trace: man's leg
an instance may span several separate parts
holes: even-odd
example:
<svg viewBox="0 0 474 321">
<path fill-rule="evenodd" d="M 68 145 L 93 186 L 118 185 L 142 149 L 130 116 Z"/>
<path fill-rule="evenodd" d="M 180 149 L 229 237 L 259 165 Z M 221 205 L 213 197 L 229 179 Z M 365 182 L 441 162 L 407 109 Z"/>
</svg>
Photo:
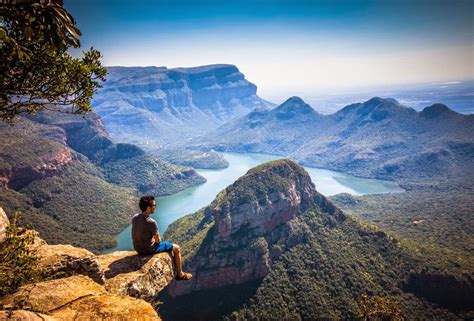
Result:
<svg viewBox="0 0 474 321">
<path fill-rule="evenodd" d="M 182 279 L 189 279 L 193 276 L 189 273 L 184 273 L 182 270 L 182 263 L 181 250 L 179 245 L 175 244 L 173 244 L 173 248 L 172 253 L 173 251 L 174 260 L 177 272 L 177 278 Z"/>
<path fill-rule="evenodd" d="M 176 244 L 173 244 L 173 252 L 174 260 L 177 272 L 177 276 L 182 276 L 182 260 L 181 255 L 180 246 Z"/>
</svg>

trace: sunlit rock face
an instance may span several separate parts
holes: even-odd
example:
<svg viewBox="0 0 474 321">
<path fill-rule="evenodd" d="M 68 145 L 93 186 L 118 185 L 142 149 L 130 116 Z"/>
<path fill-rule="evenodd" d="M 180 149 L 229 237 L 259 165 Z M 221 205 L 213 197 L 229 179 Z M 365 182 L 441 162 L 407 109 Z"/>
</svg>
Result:
<svg viewBox="0 0 474 321">
<path fill-rule="evenodd" d="M 3 208 L 0 207 L 0 243 L 4 241 L 6 237 L 6 228 L 9 224 L 9 220 L 6 214 L 3 209 Z"/>
<path fill-rule="evenodd" d="M 80 274 L 85 275 L 89 277 L 99 284 L 103 284 L 105 280 L 103 270 L 95 255 L 86 249 L 74 247 L 70 245 L 49 245 L 44 242 L 37 247 L 39 258 L 40 258 L 39 263 L 40 268 L 45 269 L 52 274 L 57 273 L 61 273 L 66 276 L 70 276 Z"/>
<path fill-rule="evenodd" d="M 143 147 L 161 147 L 168 144 L 185 140 L 219 126 L 230 120 L 243 115 L 258 107 L 265 108 L 272 105 L 257 96 L 257 87 L 245 79 L 244 75 L 234 65 L 210 65 L 201 67 L 168 69 L 164 67 L 109 67 L 108 81 L 104 84 L 104 88 L 95 95 L 93 103 L 94 108 L 101 116 L 108 130 L 116 141 L 135 143 Z"/>
<path fill-rule="evenodd" d="M 98 115 L 93 113 L 89 114 L 84 118 L 78 115 L 73 115 L 49 112 L 43 112 L 32 116 L 16 118 L 12 126 L 0 123 L 0 130 L 3 140 L 0 153 L 0 189 L 7 189 L 20 190 L 35 181 L 63 174 L 65 170 L 79 161 L 84 161 L 83 154 L 91 159 L 97 154 L 113 144 L 104 128 Z"/>
<path fill-rule="evenodd" d="M 150 304 L 140 299 L 108 293 L 105 289 L 87 276 L 78 275 L 39 283 L 33 285 L 27 285 L 21 288 L 18 292 L 4 297 L 0 299 L 0 303 L 5 307 L 12 307 L 21 297 L 24 308 L 30 310 L 44 314 L 46 320 L 95 320 L 99 319 L 118 320 L 132 319 L 139 320 L 160 320 L 156 312 Z M 14 312 L 19 314 L 25 312 Z"/>
<path fill-rule="evenodd" d="M 263 277 L 268 274 L 274 261 L 281 253 L 275 245 L 290 246 L 299 243 L 306 233 L 301 233 L 297 219 L 301 213 L 314 206 L 323 208 L 337 219 L 343 214 L 317 192 L 307 172 L 291 160 L 284 159 L 257 166 L 217 195 L 216 199 L 204 210 L 204 216 L 215 222 L 193 256 L 186 261 L 186 266 L 194 275 L 193 279 L 184 283 L 170 285 L 169 292 L 173 297 L 200 290 L 220 288 L 232 284 L 240 284 Z"/>
<path fill-rule="evenodd" d="M 154 297 L 174 279 L 174 270 L 171 256 L 167 253 L 161 253 L 154 255 L 139 255 L 134 251 L 118 251 L 96 257 L 103 267 L 106 279 L 105 286 L 108 292 L 121 295 L 127 295 L 148 300 Z"/>
<path fill-rule="evenodd" d="M 278 162 L 274 162 L 260 170 L 252 170 L 223 191 L 216 199 L 207 210 L 207 215 L 213 215 L 215 219 L 217 232 L 214 236 L 215 243 L 220 243 L 228 241 L 243 230 L 251 230 L 254 236 L 263 235 L 274 230 L 278 226 L 294 218 L 297 214 L 311 205 L 311 198 L 315 191 L 315 187 L 307 173 L 290 160 L 283 160 Z"/>
<path fill-rule="evenodd" d="M 161 320 L 152 306 L 147 301 L 151 300 L 174 279 L 175 274 L 171 256 L 167 253 L 161 253 L 153 255 L 138 255 L 133 251 L 121 251 L 100 255 L 95 255 L 85 249 L 66 245 L 50 245 L 36 235 L 32 245 L 38 256 L 38 267 L 49 275 L 56 279 L 26 285 L 19 288 L 16 292 L 0 298 L 0 307 L 10 311 L 0 311 L 0 319 L 5 315 L 23 320 L 94 320 L 98 319 L 117 320 Z M 8 225 L 8 219 L 0 207 L 0 231 Z"/>
</svg>

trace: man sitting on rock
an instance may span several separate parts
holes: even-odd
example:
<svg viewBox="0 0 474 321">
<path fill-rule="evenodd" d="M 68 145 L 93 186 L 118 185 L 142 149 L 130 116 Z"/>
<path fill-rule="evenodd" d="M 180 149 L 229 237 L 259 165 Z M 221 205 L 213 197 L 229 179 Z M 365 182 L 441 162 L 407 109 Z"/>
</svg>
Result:
<svg viewBox="0 0 474 321">
<path fill-rule="evenodd" d="M 142 212 L 135 215 L 132 220 L 132 236 L 134 249 L 140 254 L 146 255 L 151 254 L 165 252 L 172 252 L 177 272 L 175 279 L 178 280 L 188 280 L 192 278 L 192 274 L 183 272 L 182 267 L 180 247 L 179 245 L 164 241 L 161 240 L 156 221 L 149 216 L 154 213 L 157 203 L 153 196 L 142 196 L 139 202 L 139 206 Z"/>
</svg>

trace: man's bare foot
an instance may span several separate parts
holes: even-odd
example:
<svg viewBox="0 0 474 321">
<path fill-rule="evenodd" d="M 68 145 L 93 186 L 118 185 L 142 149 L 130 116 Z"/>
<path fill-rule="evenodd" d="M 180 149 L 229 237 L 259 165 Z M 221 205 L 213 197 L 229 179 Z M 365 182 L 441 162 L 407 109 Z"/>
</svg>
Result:
<svg viewBox="0 0 474 321">
<path fill-rule="evenodd" d="M 181 274 L 176 276 L 175 279 L 178 280 L 190 280 L 192 278 L 192 274 L 190 273 L 182 272 Z"/>
<path fill-rule="evenodd" d="M 178 275 L 174 278 L 179 281 L 180 280 L 190 280 L 192 278 L 192 274 L 190 273 L 182 272 L 181 275 Z"/>
</svg>

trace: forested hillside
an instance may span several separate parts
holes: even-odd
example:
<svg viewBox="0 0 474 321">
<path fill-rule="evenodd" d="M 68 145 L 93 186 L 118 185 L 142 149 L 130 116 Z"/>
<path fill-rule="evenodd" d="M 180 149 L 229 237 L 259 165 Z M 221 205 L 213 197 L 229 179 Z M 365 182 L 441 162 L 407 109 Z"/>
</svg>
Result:
<svg viewBox="0 0 474 321">
<path fill-rule="evenodd" d="M 146 193 L 165 195 L 177 192 L 187 187 L 202 183 L 206 180 L 197 174 L 193 169 L 175 166 L 154 157 L 148 156 L 138 147 L 128 144 L 116 144 L 111 140 L 97 115 L 92 113 L 84 118 L 78 115 L 70 115 L 44 112 L 27 118 L 18 116 L 13 124 L 0 124 L 0 133 L 2 137 L 0 144 L 0 204 L 11 218 L 16 209 L 24 212 L 23 223 L 32 225 L 46 241 L 53 243 L 69 243 L 95 250 L 114 246 L 115 242 L 113 235 L 117 234 L 129 223 L 131 215 L 139 210 L 137 204 L 137 196 Z"/>
<path fill-rule="evenodd" d="M 162 297 L 165 303 L 159 311 L 163 316 L 177 320 L 196 319 L 264 319 L 268 318 L 313 320 L 322 318 L 355 319 L 367 306 L 377 309 L 375 302 L 384 302 L 386 309 L 378 312 L 381 317 L 402 317 L 408 319 L 449 319 L 472 316 L 474 305 L 472 298 L 474 287 L 472 275 L 472 262 L 457 259 L 449 260 L 426 248 L 406 241 L 363 222 L 343 212 L 315 190 L 306 172 L 292 161 L 284 160 L 267 163 L 253 169 L 219 194 L 210 205 L 194 214 L 185 217 L 172 224 L 164 237 L 181 245 L 185 254 L 185 267 L 194 273 L 193 283 L 171 285 L 168 295 Z M 172 302 L 186 301 L 189 308 L 184 310 Z M 210 306 L 204 302 L 214 302 Z"/>
</svg>

